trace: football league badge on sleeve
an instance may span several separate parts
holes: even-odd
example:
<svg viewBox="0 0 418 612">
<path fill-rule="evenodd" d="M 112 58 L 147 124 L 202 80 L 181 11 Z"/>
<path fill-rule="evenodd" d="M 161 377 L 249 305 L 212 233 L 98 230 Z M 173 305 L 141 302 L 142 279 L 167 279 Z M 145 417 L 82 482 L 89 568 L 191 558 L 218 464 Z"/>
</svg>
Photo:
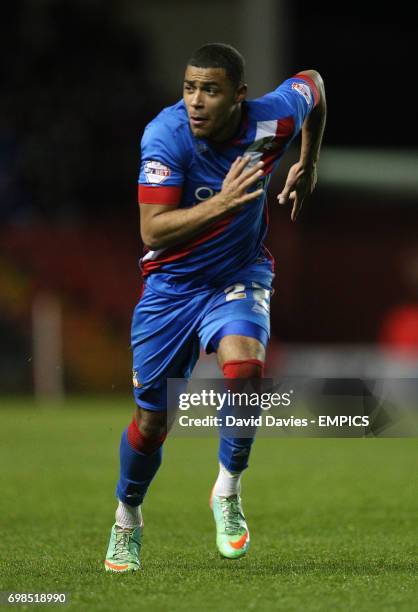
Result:
<svg viewBox="0 0 418 612">
<path fill-rule="evenodd" d="M 147 182 L 152 184 L 156 184 L 158 185 L 164 182 L 171 174 L 171 172 L 169 168 L 158 161 L 152 161 L 145 162 L 144 171 Z"/>
<path fill-rule="evenodd" d="M 291 87 L 301 95 L 303 96 L 308 104 L 310 104 L 312 98 L 311 91 L 308 85 L 300 83 L 301 82 L 292 82 L 292 83 Z"/>
</svg>

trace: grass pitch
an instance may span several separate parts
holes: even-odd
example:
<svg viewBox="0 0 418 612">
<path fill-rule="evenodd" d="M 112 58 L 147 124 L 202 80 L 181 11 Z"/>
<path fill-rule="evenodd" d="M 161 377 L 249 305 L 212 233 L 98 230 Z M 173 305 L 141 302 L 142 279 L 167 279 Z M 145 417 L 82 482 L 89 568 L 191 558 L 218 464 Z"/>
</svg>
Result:
<svg viewBox="0 0 418 612">
<path fill-rule="evenodd" d="M 143 571 L 128 575 L 114 575 L 103 572 L 103 562 L 115 508 L 114 490 L 118 472 L 118 449 L 120 433 L 132 416 L 130 398 L 69 400 L 62 406 L 37 406 L 26 400 L 0 400 L 1 522 L 0 591 L 68 592 L 72 610 L 129 611 L 226 610 L 340 611 L 413 611 L 418 609 L 417 506 L 418 445 L 416 439 L 308 439 L 260 438 L 254 446 L 250 468 L 243 479 L 243 502 L 253 541 L 248 556 L 238 561 L 221 560 L 215 549 L 213 520 L 208 507 L 208 496 L 217 471 L 215 438 L 168 439 L 164 462 L 144 504 L 145 532 L 142 557 Z"/>
</svg>

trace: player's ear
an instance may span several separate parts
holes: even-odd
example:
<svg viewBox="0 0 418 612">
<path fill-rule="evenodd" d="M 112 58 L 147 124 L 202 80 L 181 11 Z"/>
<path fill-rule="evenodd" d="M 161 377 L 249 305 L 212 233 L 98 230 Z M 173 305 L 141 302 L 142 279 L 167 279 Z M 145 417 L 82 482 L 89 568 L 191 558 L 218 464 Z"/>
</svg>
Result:
<svg viewBox="0 0 418 612">
<path fill-rule="evenodd" d="M 242 84 L 240 85 L 239 85 L 236 91 L 236 97 L 235 99 L 236 103 L 240 103 L 240 102 L 244 101 L 247 95 L 247 84 Z"/>
</svg>

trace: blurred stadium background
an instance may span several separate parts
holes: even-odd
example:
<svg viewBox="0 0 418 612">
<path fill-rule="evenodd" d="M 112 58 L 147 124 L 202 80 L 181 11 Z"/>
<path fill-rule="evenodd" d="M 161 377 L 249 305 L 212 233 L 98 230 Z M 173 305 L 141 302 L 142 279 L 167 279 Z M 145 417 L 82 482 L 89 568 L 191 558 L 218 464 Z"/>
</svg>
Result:
<svg viewBox="0 0 418 612">
<path fill-rule="evenodd" d="M 332 368 L 357 376 L 371 362 L 379 364 L 383 344 L 402 349 L 406 370 L 416 366 L 414 351 L 418 345 L 418 157 L 414 83 L 408 63 L 413 54 L 414 23 L 382 2 L 379 13 L 369 19 L 355 2 L 322 15 L 316 6 L 300 1 L 249 0 L 205 3 L 190 1 L 147 3 L 89 0 L 17 0 L 4 6 L 1 29 L 0 196 L 0 387 L 2 394 L 36 394 L 47 396 L 76 393 L 129 393 L 130 383 L 129 319 L 141 288 L 137 262 L 141 252 L 136 195 L 140 135 L 145 125 L 162 107 L 179 99 L 185 60 L 193 49 L 206 41 L 227 41 L 237 46 L 247 58 L 250 97 L 262 94 L 299 69 L 314 67 L 323 74 L 327 88 L 329 115 L 317 188 L 296 225 L 289 221 L 289 210 L 277 207 L 274 200 L 298 147 L 292 149 L 272 184 L 269 246 L 277 260 L 276 294 L 272 303 L 272 341 L 269 356 L 269 372 L 311 370 L 325 376 Z M 197 376 L 213 375 L 213 362 L 204 358 L 196 371 Z"/>
</svg>

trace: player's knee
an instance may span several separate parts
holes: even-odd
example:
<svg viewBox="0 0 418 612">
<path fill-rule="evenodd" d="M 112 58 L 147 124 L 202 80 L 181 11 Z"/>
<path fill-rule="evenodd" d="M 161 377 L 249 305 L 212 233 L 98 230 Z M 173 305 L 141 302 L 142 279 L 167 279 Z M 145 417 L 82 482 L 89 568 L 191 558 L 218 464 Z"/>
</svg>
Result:
<svg viewBox="0 0 418 612">
<path fill-rule="evenodd" d="M 165 420 L 157 413 L 152 413 L 149 411 L 143 411 L 140 409 L 134 417 L 128 428 L 128 440 L 130 445 L 135 450 L 144 454 L 149 455 L 153 453 L 159 449 L 163 443 L 167 435 L 167 428 Z M 150 414 L 144 415 L 145 412 Z"/>
</svg>

